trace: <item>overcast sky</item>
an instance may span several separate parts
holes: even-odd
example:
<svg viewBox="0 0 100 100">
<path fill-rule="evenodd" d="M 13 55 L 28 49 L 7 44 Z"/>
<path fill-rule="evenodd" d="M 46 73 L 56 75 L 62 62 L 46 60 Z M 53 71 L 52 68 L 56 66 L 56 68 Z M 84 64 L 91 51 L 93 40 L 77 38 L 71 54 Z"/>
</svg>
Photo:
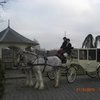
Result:
<svg viewBox="0 0 100 100">
<path fill-rule="evenodd" d="M 70 38 L 71 42 L 74 47 L 81 47 L 84 39 L 88 34 L 93 34 L 94 37 L 100 34 L 100 0 L 10 0 L 4 7 L 4 12 L 1 8 L 0 12 L 1 14 L 0 21 L 2 17 L 2 19 L 6 21 L 1 23 L 0 24 L 0 30 L 2 30 L 7 27 L 7 19 L 10 19 L 10 26 L 19 33 L 23 35 L 32 40 L 35 39 L 40 43 L 41 48 L 50 49 L 59 49 L 59 48 L 62 43 L 62 39 L 64 36 L 66 31 L 66 37 Z"/>
</svg>

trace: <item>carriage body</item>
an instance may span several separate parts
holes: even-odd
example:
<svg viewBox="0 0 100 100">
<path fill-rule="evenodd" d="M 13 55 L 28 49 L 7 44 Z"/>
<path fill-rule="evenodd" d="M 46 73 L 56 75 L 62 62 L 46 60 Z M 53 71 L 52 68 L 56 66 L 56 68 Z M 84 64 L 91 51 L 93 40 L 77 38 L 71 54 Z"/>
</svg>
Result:
<svg viewBox="0 0 100 100">
<path fill-rule="evenodd" d="M 75 48 L 72 53 L 72 58 L 70 62 L 71 63 L 67 65 L 70 65 L 70 67 L 68 66 L 67 78 L 69 83 L 71 83 L 75 81 L 76 75 L 77 70 L 81 68 L 82 69 L 86 72 L 87 75 L 93 78 L 99 76 L 100 78 L 100 48 Z"/>
<path fill-rule="evenodd" d="M 70 64 L 76 64 L 82 67 L 85 71 L 90 72 L 97 71 L 97 70 L 100 66 L 100 49 L 96 48 L 84 48 L 86 49 L 80 48 L 82 49 L 74 49 L 73 52 L 73 59 L 72 59 Z"/>
</svg>

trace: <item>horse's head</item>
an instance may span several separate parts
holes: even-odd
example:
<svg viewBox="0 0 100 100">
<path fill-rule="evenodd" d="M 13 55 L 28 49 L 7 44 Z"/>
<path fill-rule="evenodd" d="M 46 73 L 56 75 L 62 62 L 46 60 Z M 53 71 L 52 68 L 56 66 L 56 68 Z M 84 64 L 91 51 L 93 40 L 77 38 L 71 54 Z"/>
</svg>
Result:
<svg viewBox="0 0 100 100">
<path fill-rule="evenodd" d="M 18 51 L 16 55 L 15 65 L 13 66 L 17 67 L 22 66 L 20 65 L 24 64 L 25 56 L 23 51 Z"/>
</svg>

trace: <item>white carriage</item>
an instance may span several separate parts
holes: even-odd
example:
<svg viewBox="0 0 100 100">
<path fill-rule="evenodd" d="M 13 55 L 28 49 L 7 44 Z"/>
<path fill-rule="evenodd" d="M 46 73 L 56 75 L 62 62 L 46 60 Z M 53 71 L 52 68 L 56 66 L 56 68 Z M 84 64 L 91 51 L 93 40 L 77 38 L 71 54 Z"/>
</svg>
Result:
<svg viewBox="0 0 100 100">
<path fill-rule="evenodd" d="M 86 74 L 92 78 L 97 77 L 99 77 L 100 79 L 100 49 L 98 48 L 82 48 L 80 49 L 74 49 L 72 55 L 72 59 L 68 60 L 68 63 L 66 65 L 68 70 L 67 71 L 67 79 L 69 83 L 71 83 L 75 81 L 77 74 L 77 70 L 81 68 L 82 69 L 86 72 Z"/>
</svg>

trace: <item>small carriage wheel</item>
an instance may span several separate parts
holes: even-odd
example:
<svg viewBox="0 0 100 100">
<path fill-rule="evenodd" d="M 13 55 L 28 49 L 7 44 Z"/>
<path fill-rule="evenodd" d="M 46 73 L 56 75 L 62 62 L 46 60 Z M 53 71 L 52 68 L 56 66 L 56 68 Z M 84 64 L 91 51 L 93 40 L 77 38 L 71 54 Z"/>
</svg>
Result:
<svg viewBox="0 0 100 100">
<path fill-rule="evenodd" d="M 76 70 L 74 66 L 71 66 L 67 71 L 66 75 L 68 83 L 73 83 L 75 80 L 77 75 Z"/>
<path fill-rule="evenodd" d="M 54 80 L 55 78 L 55 71 L 52 70 L 52 71 L 47 72 L 47 76 L 50 80 Z"/>
<path fill-rule="evenodd" d="M 92 78 L 95 78 L 97 75 L 97 71 L 93 72 L 86 72 L 86 76 L 87 75 Z"/>
<path fill-rule="evenodd" d="M 100 79 L 100 65 L 99 68 L 97 70 L 97 74 Z"/>
</svg>

